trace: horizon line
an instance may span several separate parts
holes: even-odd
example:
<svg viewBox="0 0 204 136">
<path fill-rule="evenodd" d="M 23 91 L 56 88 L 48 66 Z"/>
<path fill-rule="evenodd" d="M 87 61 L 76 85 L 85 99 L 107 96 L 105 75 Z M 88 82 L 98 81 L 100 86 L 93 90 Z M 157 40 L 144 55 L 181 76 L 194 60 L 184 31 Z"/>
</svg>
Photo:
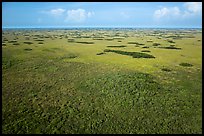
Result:
<svg viewBox="0 0 204 136">
<path fill-rule="evenodd" d="M 10 29 L 15 28 L 13 29 L 17 28 L 21 29 L 19 28 L 34 28 L 32 29 L 39 28 L 182 28 L 180 29 L 185 28 L 193 28 L 202 29 L 202 27 L 173 27 L 169 26 L 165 27 L 156 27 L 150 26 L 152 27 L 144 26 L 6 26 L 8 27 L 2 26 L 2 29 Z"/>
</svg>

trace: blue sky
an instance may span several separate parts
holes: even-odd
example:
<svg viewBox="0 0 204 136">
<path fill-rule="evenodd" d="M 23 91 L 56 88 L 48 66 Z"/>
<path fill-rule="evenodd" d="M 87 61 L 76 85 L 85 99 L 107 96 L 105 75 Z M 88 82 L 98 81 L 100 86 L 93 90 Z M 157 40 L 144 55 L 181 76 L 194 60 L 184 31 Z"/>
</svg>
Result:
<svg viewBox="0 0 204 136">
<path fill-rule="evenodd" d="M 83 27 L 87 26 L 98 27 L 159 27 L 170 27 L 174 28 L 179 27 L 196 27 L 202 28 L 202 2 L 126 2 L 128 3 L 122 2 L 15 2 L 2 2 L 2 26 L 5 27 Z"/>
</svg>

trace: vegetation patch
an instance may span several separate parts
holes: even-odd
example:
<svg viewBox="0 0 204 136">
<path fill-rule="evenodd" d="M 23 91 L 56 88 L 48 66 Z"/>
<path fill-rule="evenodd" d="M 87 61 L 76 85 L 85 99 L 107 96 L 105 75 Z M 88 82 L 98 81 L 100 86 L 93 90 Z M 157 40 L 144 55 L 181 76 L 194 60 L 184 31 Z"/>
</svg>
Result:
<svg viewBox="0 0 204 136">
<path fill-rule="evenodd" d="M 128 42 L 128 44 L 138 44 L 138 42 Z"/>
<path fill-rule="evenodd" d="M 171 36 L 166 36 L 166 38 L 178 39 L 182 39 L 182 37 L 178 35 L 169 35 Z"/>
<path fill-rule="evenodd" d="M 2 67 L 3 69 L 7 69 L 19 63 L 19 60 L 16 59 L 11 57 L 2 57 Z"/>
<path fill-rule="evenodd" d="M 25 44 L 29 44 L 29 45 L 34 43 L 32 42 L 24 42 Z"/>
<path fill-rule="evenodd" d="M 71 54 L 67 54 L 63 56 L 57 58 L 58 60 L 69 59 L 73 59 L 79 57 L 77 55 L 70 53 Z"/>
<path fill-rule="evenodd" d="M 181 63 L 178 65 L 182 66 L 187 67 L 192 67 L 193 65 L 189 63 Z"/>
<path fill-rule="evenodd" d="M 160 47 L 158 48 L 167 49 L 172 49 L 181 50 L 181 48 L 176 47 L 172 46 L 168 46 L 166 47 Z"/>
<path fill-rule="evenodd" d="M 140 52 L 152 52 L 148 50 L 147 50 L 143 50 Z"/>
<path fill-rule="evenodd" d="M 151 75 L 143 73 L 131 72 L 129 73 L 115 73 L 107 74 L 102 76 L 94 77 L 96 78 L 86 80 L 85 83 L 81 84 L 84 86 L 82 88 L 94 91 L 98 91 L 103 94 L 103 93 L 113 95 L 117 94 L 123 96 L 121 95 L 128 94 L 133 95 L 136 97 L 140 97 L 136 94 L 141 93 L 143 93 L 147 95 L 148 96 L 154 96 L 159 91 L 156 89 L 160 88 L 160 86 L 154 79 Z"/>
<path fill-rule="evenodd" d="M 123 55 L 128 55 L 133 57 L 134 58 L 156 58 L 154 56 L 149 54 L 138 52 L 130 52 L 118 50 L 113 50 L 105 49 L 104 52 L 112 52 Z"/>
<path fill-rule="evenodd" d="M 141 48 L 150 48 L 148 46 L 144 46 Z"/>
<path fill-rule="evenodd" d="M 176 43 L 172 40 L 166 40 L 170 43 Z"/>
<path fill-rule="evenodd" d="M 6 43 L 8 47 L 2 47 L 2 133 L 7 134 L 69 134 L 140 134 L 202 134 L 202 69 L 201 48 L 193 45 L 203 45 L 197 40 L 202 38 L 202 29 L 197 30 L 175 29 L 142 30 L 128 29 L 113 29 L 108 30 L 104 29 L 74 29 L 48 29 L 2 30 L 2 39 L 14 40 L 18 38 L 19 46 L 15 46 L 3 40 L 1 44 Z M 160 46 L 151 46 L 156 42 L 163 44 L 167 35 L 195 35 L 195 39 L 182 39 L 176 47 L 180 47 L 184 50 L 179 51 L 175 50 L 159 49 Z M 79 39 L 75 41 L 91 41 L 96 43 L 96 46 L 92 45 L 76 44 L 80 46 L 70 47 L 66 47 L 65 42 L 69 45 L 76 45 L 75 43 L 68 43 L 67 40 L 74 37 L 90 36 L 90 39 Z M 152 48 L 157 48 L 156 57 L 164 59 L 132 59 L 136 52 L 150 54 L 154 55 Z M 118 40 L 112 41 L 95 41 L 91 38 L 102 38 L 103 35 L 105 38 L 120 37 L 126 37 L 122 43 L 118 43 Z M 55 38 L 55 43 L 50 39 L 43 42 L 46 46 L 40 45 L 32 38 L 39 33 L 38 39 L 43 39 L 44 36 Z M 137 41 L 139 39 L 151 49 L 144 49 L 138 44 L 127 44 L 128 41 Z M 179 59 L 178 67 L 174 69 L 163 64 L 175 64 L 175 59 Z M 30 35 L 28 42 L 33 42 L 33 45 L 27 45 L 23 43 L 25 35 Z M 108 45 L 127 45 L 127 48 L 111 48 L 105 47 Z M 179 65 L 182 62 L 187 62 L 193 64 L 193 67 L 183 67 Z M 25 51 L 24 48 L 33 48 L 33 51 Z M 146 43 L 147 40 L 157 40 L 151 43 Z M 168 47 L 175 44 L 166 42 Z M 142 52 L 142 50 L 149 50 L 153 53 L 147 52 Z M 110 49 L 109 52 L 102 51 L 105 49 Z M 162 40 L 155 39 L 162 36 Z M 136 72 L 137 70 L 145 72 L 144 73 Z M 89 46 L 86 50 L 83 46 Z M 181 46 L 186 46 L 185 50 Z M 152 39 L 148 38 L 152 35 Z M 189 52 L 193 54 L 188 55 Z"/>
<path fill-rule="evenodd" d="M 45 44 L 42 42 L 38 42 L 38 44 Z"/>
<path fill-rule="evenodd" d="M 140 45 L 144 45 L 146 44 L 135 42 L 128 42 L 128 44 L 133 44 Z"/>
<path fill-rule="evenodd" d="M 13 43 L 13 45 L 21 45 L 18 43 Z"/>
<path fill-rule="evenodd" d="M 2 40 L 5 41 L 5 42 L 9 40 L 5 38 Z"/>
<path fill-rule="evenodd" d="M 173 47 L 177 46 L 174 44 L 169 45 L 172 47 Z"/>
<path fill-rule="evenodd" d="M 100 53 L 95 54 L 97 55 L 102 55 L 106 53 L 102 52 Z"/>
<path fill-rule="evenodd" d="M 128 47 L 124 45 L 120 45 L 118 46 L 106 46 L 109 47 L 113 47 L 114 49 L 114 47 L 118 48 L 123 47 Z"/>
<path fill-rule="evenodd" d="M 38 40 L 34 40 L 37 41 L 45 41 L 42 39 L 36 39 Z"/>
<path fill-rule="evenodd" d="M 42 49 L 42 51 L 51 52 L 53 52 L 54 54 L 55 50 L 47 48 L 46 49 Z"/>
<path fill-rule="evenodd" d="M 89 44 L 94 44 L 94 42 L 88 42 L 84 41 L 86 42 L 76 42 L 76 43 Z"/>
<path fill-rule="evenodd" d="M 114 37 L 113 39 L 121 40 L 125 38 L 123 37 Z"/>
<path fill-rule="evenodd" d="M 93 38 L 93 40 L 103 40 L 103 38 Z"/>
<path fill-rule="evenodd" d="M 73 39 L 68 39 L 68 42 L 75 42 L 75 40 Z"/>
<path fill-rule="evenodd" d="M 112 38 L 107 38 L 109 39 L 104 39 L 110 41 L 115 40 Z"/>
<path fill-rule="evenodd" d="M 14 40 L 10 40 L 12 41 L 8 41 L 8 43 L 16 43 L 18 41 Z"/>
<path fill-rule="evenodd" d="M 161 70 L 163 71 L 170 72 L 171 70 L 167 68 L 162 68 Z"/>
<path fill-rule="evenodd" d="M 23 50 L 27 51 L 31 51 L 33 49 L 31 48 L 26 48 Z"/>
<path fill-rule="evenodd" d="M 152 46 L 156 46 L 160 45 L 160 43 L 153 43 Z"/>
</svg>

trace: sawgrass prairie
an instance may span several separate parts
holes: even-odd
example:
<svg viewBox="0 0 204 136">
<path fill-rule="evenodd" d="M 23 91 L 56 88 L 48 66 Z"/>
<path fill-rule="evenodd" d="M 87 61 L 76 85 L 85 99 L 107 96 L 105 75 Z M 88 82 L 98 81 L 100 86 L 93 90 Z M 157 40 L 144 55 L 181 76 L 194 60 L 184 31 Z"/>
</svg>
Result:
<svg viewBox="0 0 204 136">
<path fill-rule="evenodd" d="M 114 134 L 120 133 L 127 134 L 172 134 L 176 133 L 183 134 L 202 133 L 202 29 L 127 29 L 123 28 L 113 29 L 94 29 L 85 28 L 83 29 L 3 29 L 2 34 L 2 133 L 21 134 L 27 133 L 44 134 L 71 134 L 75 133 L 96 134 L 101 133 L 105 134 L 109 133 Z"/>
</svg>

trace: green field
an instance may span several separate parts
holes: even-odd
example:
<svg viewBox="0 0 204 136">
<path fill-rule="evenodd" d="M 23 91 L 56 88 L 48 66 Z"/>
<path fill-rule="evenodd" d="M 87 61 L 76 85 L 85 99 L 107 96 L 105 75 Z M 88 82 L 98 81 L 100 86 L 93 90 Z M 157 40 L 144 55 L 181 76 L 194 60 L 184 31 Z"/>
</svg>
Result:
<svg viewBox="0 0 204 136">
<path fill-rule="evenodd" d="M 2 133 L 7 134 L 27 134 L 31 133 L 38 134 L 71 134 L 75 133 L 96 134 L 101 133 L 105 134 L 109 133 L 114 134 L 120 133 L 125 134 L 198 134 L 202 133 L 202 29 L 72 29 L 68 30 L 58 29 L 27 29 L 23 30 L 19 29 L 6 29 L 2 31 Z"/>
</svg>

